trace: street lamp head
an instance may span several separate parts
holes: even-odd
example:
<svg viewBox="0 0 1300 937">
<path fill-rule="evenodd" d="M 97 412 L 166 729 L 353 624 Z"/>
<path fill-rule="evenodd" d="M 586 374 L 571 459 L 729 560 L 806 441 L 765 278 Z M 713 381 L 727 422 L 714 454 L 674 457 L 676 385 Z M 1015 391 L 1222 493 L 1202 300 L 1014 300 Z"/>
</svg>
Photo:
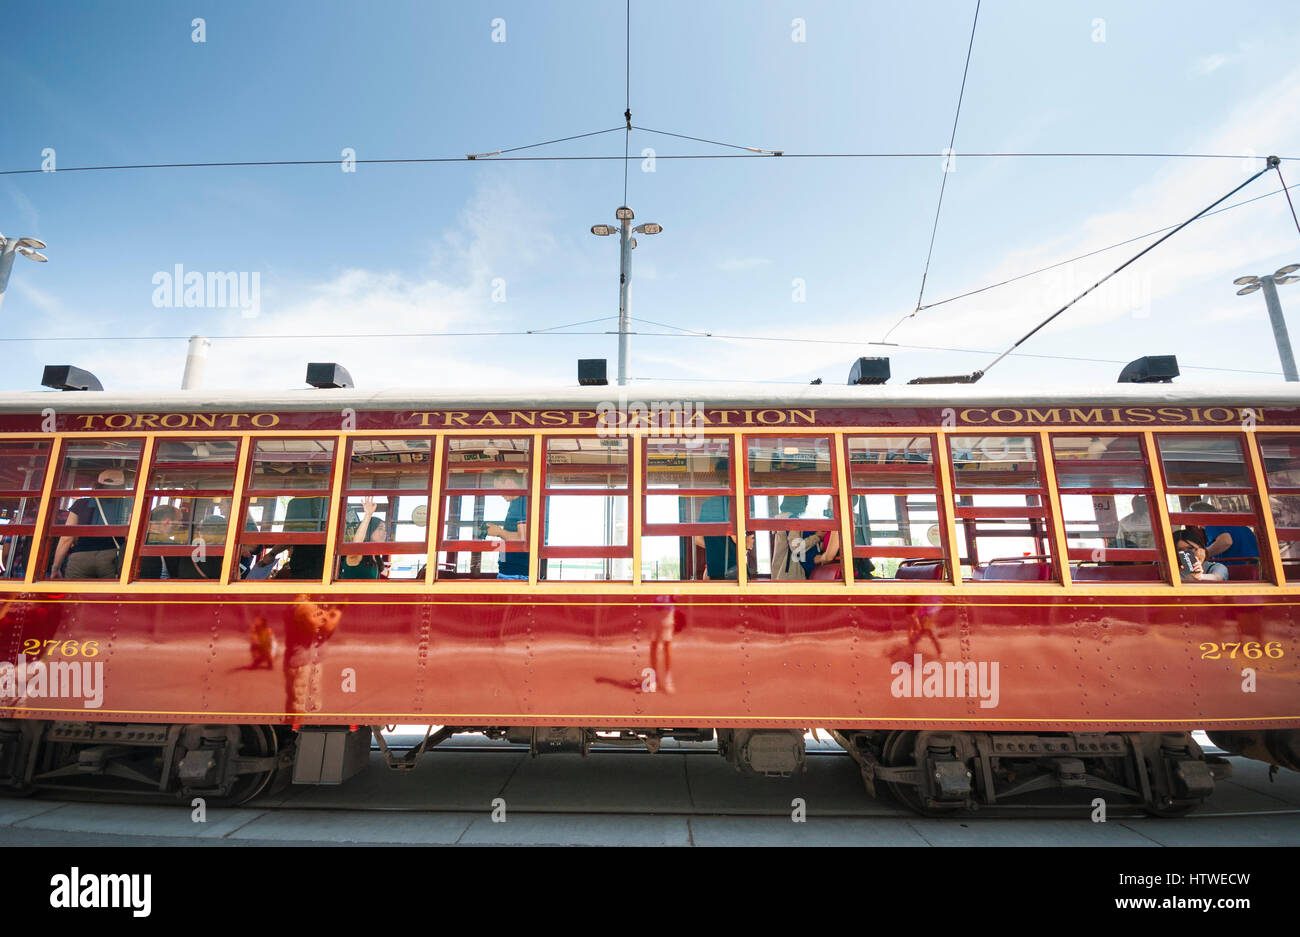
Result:
<svg viewBox="0 0 1300 937">
<path fill-rule="evenodd" d="M 611 226 L 603 224 L 598 224 L 591 227 L 591 233 L 598 236 L 608 236 L 616 233 L 616 229 Z"/>
<path fill-rule="evenodd" d="M 20 247 L 26 247 L 38 249 L 44 249 L 47 247 L 46 243 L 37 238 L 29 237 L 22 237 L 17 242 Z"/>
<path fill-rule="evenodd" d="M 48 262 L 48 258 L 42 254 L 29 248 L 20 247 L 18 252 L 29 259 L 43 263 Z"/>
<path fill-rule="evenodd" d="M 656 235 L 662 232 L 663 228 L 661 225 L 654 223 L 646 223 L 633 228 L 638 233 L 648 235 Z"/>
<path fill-rule="evenodd" d="M 1293 282 L 1300 281 L 1300 276 L 1286 276 L 1278 277 L 1274 276 L 1274 284 L 1285 284 Z"/>
<path fill-rule="evenodd" d="M 1238 278 L 1233 281 L 1234 285 L 1241 285 L 1257 283 L 1259 279 L 1257 276 L 1244 276 Z"/>
<path fill-rule="evenodd" d="M 1300 270 L 1300 264 L 1290 264 L 1279 269 L 1272 275 L 1276 278 L 1284 277 L 1294 273 L 1298 270 Z"/>
<path fill-rule="evenodd" d="M 1257 282 L 1256 283 L 1246 286 L 1237 291 L 1237 295 L 1245 295 L 1260 290 L 1262 285 Z"/>
<path fill-rule="evenodd" d="M 635 218 L 633 211 L 624 205 L 616 210 L 616 218 L 621 221 L 631 220 Z"/>
</svg>

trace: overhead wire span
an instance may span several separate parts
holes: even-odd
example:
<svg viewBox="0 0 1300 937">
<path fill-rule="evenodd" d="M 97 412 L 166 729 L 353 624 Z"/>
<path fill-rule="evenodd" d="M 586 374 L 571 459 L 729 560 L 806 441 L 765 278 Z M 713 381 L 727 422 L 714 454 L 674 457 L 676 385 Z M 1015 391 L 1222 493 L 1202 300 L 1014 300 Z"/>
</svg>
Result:
<svg viewBox="0 0 1300 937">
<path fill-rule="evenodd" d="M 488 153 L 474 154 L 467 154 L 465 158 L 470 160 L 487 159 L 507 153 L 516 152 L 573 140 L 610 133 L 622 129 L 620 126 L 603 130 L 573 135 L 532 144 L 508 148 Z M 360 160 L 356 162 L 371 162 Z"/>
<path fill-rule="evenodd" d="M 970 35 L 959 95 L 954 117 L 949 146 L 946 150 L 940 189 L 922 278 L 915 310 L 901 319 L 883 336 L 882 341 L 887 341 L 890 335 L 905 321 L 916 316 L 920 311 L 937 233 L 948 176 L 951 174 L 949 161 L 953 159 L 955 140 L 974 41 L 980 8 L 980 0 L 977 0 Z"/>
</svg>

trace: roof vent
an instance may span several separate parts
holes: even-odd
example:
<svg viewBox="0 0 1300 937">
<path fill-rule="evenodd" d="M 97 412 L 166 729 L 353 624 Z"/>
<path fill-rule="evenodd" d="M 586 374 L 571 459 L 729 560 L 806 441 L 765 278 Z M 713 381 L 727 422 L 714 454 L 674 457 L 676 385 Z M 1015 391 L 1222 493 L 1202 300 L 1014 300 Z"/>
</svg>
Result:
<svg viewBox="0 0 1300 937">
<path fill-rule="evenodd" d="M 859 357 L 852 366 L 848 379 L 848 385 L 877 385 L 886 383 L 891 376 L 890 359 L 886 357 Z"/>
<path fill-rule="evenodd" d="M 323 389 L 348 388 L 353 388 L 354 384 L 349 372 L 342 366 L 336 363 L 308 363 L 305 382 L 314 387 Z"/>
<path fill-rule="evenodd" d="M 43 386 L 62 391 L 83 391 L 87 390 L 102 391 L 103 387 L 98 378 L 90 372 L 74 366 L 66 365 L 53 366 L 48 365 L 44 367 L 41 383 Z"/>
<path fill-rule="evenodd" d="M 1134 360 L 1124 367 L 1118 378 L 1118 383 L 1169 383 L 1180 374 L 1176 356 L 1147 356 Z"/>
</svg>

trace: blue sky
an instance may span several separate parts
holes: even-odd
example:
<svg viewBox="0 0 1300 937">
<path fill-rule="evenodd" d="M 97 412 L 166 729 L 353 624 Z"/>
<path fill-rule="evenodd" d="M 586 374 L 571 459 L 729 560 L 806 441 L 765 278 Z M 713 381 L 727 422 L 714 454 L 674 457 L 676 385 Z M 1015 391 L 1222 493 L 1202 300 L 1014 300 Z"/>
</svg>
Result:
<svg viewBox="0 0 1300 937">
<path fill-rule="evenodd" d="M 633 337 L 633 378 L 842 382 L 856 355 L 890 354 L 897 379 L 980 368 L 985 356 L 849 344 L 877 340 L 916 303 L 975 3 L 888 4 L 803 0 L 697 3 L 633 1 L 631 98 L 634 124 L 790 153 L 897 151 L 935 153 L 924 159 L 657 160 L 653 173 L 631 164 L 628 200 L 639 219 L 665 225 L 635 251 L 632 315 L 677 326 L 780 341 Z M 438 164 L 177 169 L 0 176 L 0 232 L 46 239 L 48 266 L 18 260 L 0 318 L 0 338 L 114 335 L 251 335 L 536 329 L 617 314 L 617 244 L 588 234 L 623 201 L 619 161 Z M 0 57 L 9 90 L 0 142 L 0 169 L 37 169 L 47 147 L 61 166 L 167 162 L 316 159 L 463 156 L 621 125 L 624 105 L 624 4 L 620 1 L 488 3 L 24 4 L 6 10 Z M 1300 155 L 1300 26 L 1289 3 L 983 2 L 925 299 L 938 300 L 1182 220 L 1248 178 L 1260 160 L 964 159 L 977 151 L 1155 151 Z M 1145 354 L 1178 354 L 1188 382 L 1271 381 L 1269 374 L 1187 370 L 1194 364 L 1277 373 L 1279 368 L 1261 296 L 1235 297 L 1231 279 L 1300 261 L 1300 239 L 1281 195 L 1197 223 L 1066 314 L 1025 346 L 1032 353 L 1127 360 Z M 614 335 L 214 341 L 207 387 L 298 388 L 307 360 L 339 360 L 363 387 L 503 387 L 573 383 L 576 358 L 616 356 Z M 999 350 L 1147 241 L 922 313 L 892 334 L 901 343 Z M 111 389 L 178 388 L 186 350 L 184 342 L 5 342 L 7 390 L 36 388 L 42 363 L 73 363 L 94 370 Z M 154 277 L 180 264 L 188 271 L 258 273 L 262 299 L 255 319 L 229 308 L 156 308 Z M 1119 365 L 1010 357 L 984 380 L 1003 387 L 1112 383 Z M 622 132 L 527 151 L 536 155 L 622 155 Z M 632 133 L 633 154 L 735 153 L 690 141 Z M 1271 173 L 1238 198 L 1279 188 Z M 192 18 L 205 18 L 206 42 L 192 42 Z M 1300 308 L 1300 289 L 1282 289 L 1283 305 Z M 1288 183 L 1300 182 L 1300 161 L 1283 164 Z M 794 19 L 804 20 L 807 41 L 791 41 Z M 505 42 L 492 42 L 495 18 L 505 20 Z M 794 280 L 803 280 L 806 302 L 792 302 Z M 494 281 L 504 281 L 505 302 L 493 302 Z"/>
</svg>

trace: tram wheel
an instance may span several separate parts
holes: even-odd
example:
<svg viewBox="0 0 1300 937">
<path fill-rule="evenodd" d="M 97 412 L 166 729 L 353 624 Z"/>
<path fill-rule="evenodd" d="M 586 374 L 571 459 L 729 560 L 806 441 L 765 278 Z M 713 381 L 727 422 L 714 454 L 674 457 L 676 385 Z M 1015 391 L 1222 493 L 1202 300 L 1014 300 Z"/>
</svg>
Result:
<svg viewBox="0 0 1300 937">
<path fill-rule="evenodd" d="M 881 754 L 883 765 L 890 767 L 905 767 L 915 764 L 915 744 L 917 731 L 899 730 L 889 734 L 884 743 Z M 912 785 L 886 781 L 885 786 L 899 803 L 924 816 L 933 814 L 926 807 L 919 787 Z"/>
<path fill-rule="evenodd" d="M 1192 812 L 1201 805 L 1201 800 L 1190 803 L 1182 803 L 1165 806 L 1148 803 L 1142 805 L 1143 812 L 1152 817 L 1171 819 L 1182 817 Z"/>
<path fill-rule="evenodd" d="M 268 770 L 239 776 L 235 781 L 229 794 L 210 801 L 213 806 L 236 806 L 252 799 L 267 790 L 281 772 L 279 767 Z M 257 757 L 274 756 L 279 752 L 279 740 L 273 727 L 258 725 L 241 725 L 240 730 L 240 755 Z"/>
</svg>

